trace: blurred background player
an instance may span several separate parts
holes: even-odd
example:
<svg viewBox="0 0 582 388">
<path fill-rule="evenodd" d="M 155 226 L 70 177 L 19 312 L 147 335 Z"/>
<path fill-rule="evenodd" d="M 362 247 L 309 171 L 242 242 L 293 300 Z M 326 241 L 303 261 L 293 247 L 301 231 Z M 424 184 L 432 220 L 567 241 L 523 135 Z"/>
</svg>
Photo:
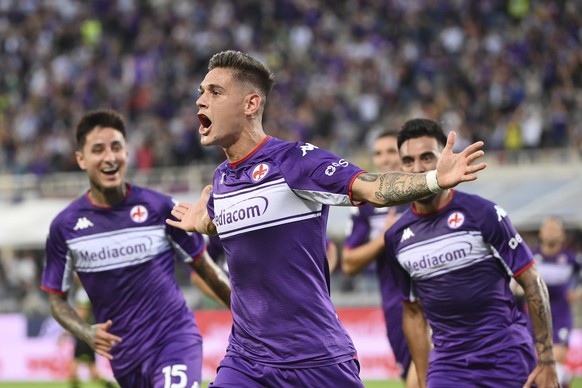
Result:
<svg viewBox="0 0 582 388">
<path fill-rule="evenodd" d="M 578 284 L 581 267 L 575 252 L 566 247 L 566 235 L 562 221 L 556 217 L 549 217 L 544 220 L 539 230 L 539 246 L 533 249 L 534 259 L 541 275 L 547 285 L 550 301 L 553 326 L 553 337 L 554 345 L 553 349 L 558 376 L 563 387 L 569 387 L 573 376 L 564 366 L 568 350 L 569 339 L 573 324 L 572 303 L 579 298 L 580 288 L 575 288 Z"/>
<path fill-rule="evenodd" d="M 386 251 L 403 299 L 403 328 L 422 387 L 465 387 L 477 385 L 487 387 L 528 387 L 535 383 L 542 387 L 559 387 L 552 350 L 550 306 L 546 287 L 536 267 L 531 252 L 511 223 L 507 214 L 501 207 L 478 196 L 450 189 L 414 201 L 410 207 L 385 233 Z M 420 173 L 434 169 L 447 142 L 447 138 L 439 124 L 428 119 L 413 119 L 405 122 L 398 134 L 398 145 L 403 171 Z M 535 351 L 525 316 L 518 311 L 509 285 L 511 276 L 523 287 L 532 319 L 532 324 L 535 335 Z M 427 335 L 428 323 L 432 332 L 432 349 Z"/>
<path fill-rule="evenodd" d="M 402 328 L 402 304 L 400 294 L 387 261 L 385 251 L 384 234 L 406 208 L 407 206 L 378 208 L 368 204 L 353 209 L 348 234 L 344 242 L 341 268 L 347 275 L 354 275 L 370 269 L 375 270 L 379 281 L 382 304 L 388 338 L 397 363 L 401 371 L 400 375 L 408 388 L 418 387 L 418 380 L 413 364 L 411 367 L 411 357 Z M 372 164 L 378 172 L 400 171 L 400 159 L 397 143 L 397 131 L 385 131 L 378 134 L 372 145 Z"/>
<path fill-rule="evenodd" d="M 220 297 L 225 305 L 230 304 L 230 289 L 227 277 L 205 253 L 206 245 L 203 237 L 196 233 L 190 235 L 166 224 L 174 203 L 168 195 L 127 183 L 125 177 L 127 172 L 128 153 L 124 118 L 113 110 L 97 110 L 85 114 L 78 123 L 76 133 L 78 148 L 75 155 L 79 167 L 86 172 L 90 188 L 85 194 L 75 200 L 55 217 L 51 224 L 46 246 L 46 257 L 41 286 L 47 292 L 52 315 L 67 330 L 90 345 L 99 354 L 109 359 L 117 382 L 124 388 L 178 386 L 196 387 L 201 384 L 202 350 L 202 339 L 194 318 L 174 277 L 176 259 L 189 264 Z M 78 276 L 91 301 L 96 324 L 89 325 L 66 300 L 75 272 Z"/>
</svg>

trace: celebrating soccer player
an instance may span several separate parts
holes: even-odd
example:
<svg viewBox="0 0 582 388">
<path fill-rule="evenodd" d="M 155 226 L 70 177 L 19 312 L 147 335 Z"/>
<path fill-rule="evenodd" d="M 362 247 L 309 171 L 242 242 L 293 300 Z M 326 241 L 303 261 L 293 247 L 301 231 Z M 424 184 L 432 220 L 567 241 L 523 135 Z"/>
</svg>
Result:
<svg viewBox="0 0 582 388">
<path fill-rule="evenodd" d="M 536 383 L 540 387 L 558 387 L 554 357 L 552 353 L 552 327 L 547 289 L 535 265 L 531 252 L 512 225 L 506 212 L 499 206 L 478 196 L 449 189 L 417 199 L 385 234 L 386 253 L 405 302 L 403 306 L 403 327 L 422 386 L 437 387 L 521 387 Z M 435 121 L 424 119 L 412 119 L 404 124 L 397 137 L 403 171 L 420 173 L 434 169 L 447 146 L 447 139 L 440 126 Z M 535 351 L 533 346 L 525 318 L 517 309 L 509 284 L 512 276 L 525 290 L 535 335 Z M 427 321 L 432 331 L 433 350 L 427 336 Z"/>
<path fill-rule="evenodd" d="M 350 338 L 337 316 L 329 294 L 329 275 L 325 250 L 326 224 L 330 205 L 350 205 L 366 202 L 379 206 L 388 206 L 407 202 L 475 178 L 477 172 L 485 167 L 485 163 L 473 164 L 483 154 L 481 141 L 456 154 L 452 152 L 455 136 L 451 136 L 437 168 L 426 174 L 395 172 L 376 174 L 367 173 L 344 159 L 308 143 L 287 142 L 267 135 L 261 126 L 265 104 L 274 83 L 273 74 L 263 63 L 241 52 L 227 51 L 213 55 L 209 64 L 209 70 L 200 86 L 201 95 L 197 101 L 201 144 L 221 146 L 228 159 L 216 169 L 212 187 L 206 187 L 196 204 L 179 203 L 171 213 L 180 221 L 167 220 L 169 224 L 186 230 L 219 235 L 226 252 L 231 279 L 233 324 L 226 355 L 220 364 L 213 387 L 286 387 L 293 386 L 362 387 L 356 351 Z"/>
<path fill-rule="evenodd" d="M 230 304 L 230 289 L 226 275 L 206 255 L 204 238 L 198 233 L 190 235 L 165 223 L 175 203 L 166 195 L 125 182 L 128 154 L 125 137 L 125 125 L 122 116 L 113 111 L 100 110 L 87 113 L 78 123 L 76 135 L 78 147 L 76 157 L 79 167 L 87 172 L 90 188 L 84 195 L 74 201 L 53 220 L 46 245 L 46 261 L 42 279 L 42 288 L 48 292 L 52 314 L 63 327 L 88 344 L 99 354 L 110 359 L 114 377 L 123 388 L 184 386 L 193 387 L 201 384 L 202 340 L 192 312 L 188 308 L 174 276 L 175 257 L 188 263 L 226 304 Z M 90 325 L 84 321 L 67 301 L 67 294 L 70 289 L 74 271 L 76 272 L 91 301 L 96 324 Z"/>
</svg>

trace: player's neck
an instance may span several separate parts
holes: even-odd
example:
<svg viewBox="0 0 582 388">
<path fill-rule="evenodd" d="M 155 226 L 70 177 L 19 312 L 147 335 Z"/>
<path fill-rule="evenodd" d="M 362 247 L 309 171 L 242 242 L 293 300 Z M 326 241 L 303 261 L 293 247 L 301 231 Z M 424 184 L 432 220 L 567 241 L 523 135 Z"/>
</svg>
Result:
<svg viewBox="0 0 582 388">
<path fill-rule="evenodd" d="M 452 190 L 446 190 L 434 196 L 430 202 L 418 201 L 414 201 L 414 209 L 417 214 L 429 214 L 437 212 L 447 205 L 450 201 L 452 197 Z"/>
<path fill-rule="evenodd" d="M 128 187 L 126 183 L 123 184 L 115 188 L 110 189 L 106 189 L 98 187 L 92 186 L 91 187 L 88 193 L 89 198 L 91 202 L 95 205 L 105 207 L 112 206 L 123 201 L 126 198 L 127 194 Z"/>
<path fill-rule="evenodd" d="M 252 130 L 242 132 L 240 137 L 231 145 L 225 148 L 224 149 L 227 158 L 230 163 L 236 163 L 241 161 L 251 154 L 266 138 L 267 136 L 261 128 L 257 128 Z"/>
</svg>

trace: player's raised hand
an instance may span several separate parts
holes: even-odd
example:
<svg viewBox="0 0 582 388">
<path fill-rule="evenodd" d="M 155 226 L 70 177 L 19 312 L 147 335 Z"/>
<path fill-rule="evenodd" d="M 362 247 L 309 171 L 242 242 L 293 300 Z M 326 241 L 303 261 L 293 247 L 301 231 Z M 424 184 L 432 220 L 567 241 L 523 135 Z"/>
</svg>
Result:
<svg viewBox="0 0 582 388">
<path fill-rule="evenodd" d="M 114 357 L 109 353 L 114 346 L 122 341 L 122 338 L 112 334 L 108 332 L 112 325 L 112 321 L 109 320 L 104 323 L 95 324 L 91 326 L 91 343 L 89 344 L 95 351 L 97 353 L 105 357 L 111 361 Z"/>
<path fill-rule="evenodd" d="M 447 143 L 437 164 L 437 173 L 438 185 L 443 189 L 451 188 L 462 182 L 477 180 L 477 172 L 482 170 L 487 167 L 485 162 L 474 164 L 475 161 L 483 156 L 485 152 L 481 149 L 484 144 L 481 140 L 470 145 L 462 151 L 458 153 L 453 153 L 453 148 L 456 138 L 456 133 L 452 130 L 447 137 Z"/>
<path fill-rule="evenodd" d="M 178 220 L 166 219 L 166 223 L 174 227 L 190 232 L 196 232 L 206 234 L 216 234 L 216 228 L 209 216 L 207 210 L 207 205 L 212 188 L 212 186 L 208 184 L 203 190 L 200 197 L 197 202 L 193 204 L 185 202 L 181 202 L 175 205 L 170 213 Z"/>
</svg>

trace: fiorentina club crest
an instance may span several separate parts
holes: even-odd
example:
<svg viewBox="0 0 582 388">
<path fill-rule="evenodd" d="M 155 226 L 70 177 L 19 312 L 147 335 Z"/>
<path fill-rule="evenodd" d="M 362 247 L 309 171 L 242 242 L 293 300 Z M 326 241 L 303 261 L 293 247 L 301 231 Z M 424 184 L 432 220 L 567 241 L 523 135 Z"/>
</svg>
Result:
<svg viewBox="0 0 582 388">
<path fill-rule="evenodd" d="M 269 165 L 264 163 L 260 163 L 253 168 L 252 173 L 252 179 L 254 182 L 258 182 L 262 180 L 267 174 L 269 170 Z"/>
<path fill-rule="evenodd" d="M 137 223 L 142 223 L 146 221 L 148 217 L 148 212 L 146 208 L 141 205 L 137 205 L 132 208 L 130 212 L 130 216 L 133 221 Z"/>
<path fill-rule="evenodd" d="M 464 223 L 465 217 L 462 213 L 458 212 L 454 212 L 450 215 L 449 215 L 447 223 L 450 228 L 452 229 L 456 229 L 458 228 Z"/>
</svg>

